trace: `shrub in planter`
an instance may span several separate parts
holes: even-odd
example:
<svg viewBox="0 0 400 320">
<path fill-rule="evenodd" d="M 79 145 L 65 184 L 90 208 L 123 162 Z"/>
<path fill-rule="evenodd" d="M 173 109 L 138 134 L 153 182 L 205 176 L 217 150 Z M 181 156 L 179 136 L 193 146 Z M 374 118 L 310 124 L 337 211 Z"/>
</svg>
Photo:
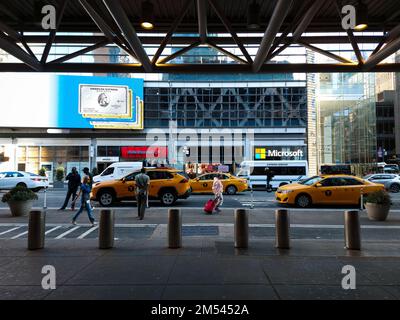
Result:
<svg viewBox="0 0 400 320">
<path fill-rule="evenodd" d="M 45 168 L 41 168 L 38 173 L 40 175 L 38 176 L 42 176 L 45 177 L 46 175 L 46 169 Z"/>
<path fill-rule="evenodd" d="M 20 216 L 27 215 L 32 208 L 34 200 L 38 200 L 38 196 L 34 192 L 27 188 L 21 186 L 17 186 L 5 194 L 4 194 L 1 201 L 8 204 L 10 208 L 12 216 Z"/>
<path fill-rule="evenodd" d="M 380 190 L 371 193 L 366 196 L 364 200 L 367 213 L 369 219 L 372 220 L 384 221 L 388 216 L 391 204 L 391 198 L 388 192 L 384 190 Z"/>
<path fill-rule="evenodd" d="M 61 181 L 63 180 L 65 175 L 65 171 L 63 167 L 58 167 L 56 170 L 56 179 L 57 181 Z"/>
</svg>

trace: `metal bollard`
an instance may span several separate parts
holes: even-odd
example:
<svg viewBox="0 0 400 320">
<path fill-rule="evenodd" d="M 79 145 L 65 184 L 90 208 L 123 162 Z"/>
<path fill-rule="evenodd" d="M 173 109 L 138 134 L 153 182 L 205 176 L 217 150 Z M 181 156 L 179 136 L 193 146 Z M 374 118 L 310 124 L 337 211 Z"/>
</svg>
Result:
<svg viewBox="0 0 400 320">
<path fill-rule="evenodd" d="M 344 212 L 345 232 L 345 248 L 349 250 L 361 250 L 360 224 L 359 223 L 359 211 L 355 210 L 349 210 L 351 211 L 346 211 Z"/>
<path fill-rule="evenodd" d="M 235 220 L 234 234 L 235 236 L 235 242 L 234 244 L 235 248 L 248 248 L 248 237 L 249 233 L 248 228 L 248 215 L 246 210 L 244 209 L 236 209 L 234 214 Z"/>
<path fill-rule="evenodd" d="M 171 248 L 178 248 L 182 247 L 182 227 L 181 214 L 179 209 L 169 209 L 168 216 L 168 247 Z"/>
<path fill-rule="evenodd" d="M 284 209 L 279 209 L 275 211 L 275 215 L 276 237 L 276 248 L 285 249 L 289 249 L 290 247 L 290 243 L 289 226 L 290 228 L 289 214 L 288 210 Z"/>
<path fill-rule="evenodd" d="M 113 210 L 101 210 L 100 216 L 99 231 L 99 249 L 108 249 L 113 248 L 114 244 L 114 227 L 115 215 Z"/>
<path fill-rule="evenodd" d="M 28 235 L 28 249 L 30 250 L 43 249 L 45 241 L 45 211 L 37 211 L 35 210 L 30 212 L 29 216 Z"/>
</svg>

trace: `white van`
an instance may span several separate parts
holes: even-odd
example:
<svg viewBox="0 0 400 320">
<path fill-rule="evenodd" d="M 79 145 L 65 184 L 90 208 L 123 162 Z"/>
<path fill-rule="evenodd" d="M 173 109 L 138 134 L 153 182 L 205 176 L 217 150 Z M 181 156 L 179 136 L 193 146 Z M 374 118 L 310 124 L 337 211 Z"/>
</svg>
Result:
<svg viewBox="0 0 400 320">
<path fill-rule="evenodd" d="M 142 168 L 142 162 L 116 162 L 107 167 L 101 174 L 93 177 L 93 182 L 98 182 L 110 180 L 117 179 L 121 178 L 130 173 L 134 171 L 139 170 Z"/>
<path fill-rule="evenodd" d="M 237 175 L 238 177 L 247 179 L 250 186 L 254 188 L 266 188 L 266 176 L 265 169 L 266 167 L 270 168 L 274 175 L 271 182 L 272 189 L 276 189 L 283 185 L 289 184 L 303 179 L 308 176 L 308 163 L 304 160 L 283 160 L 279 161 L 243 161 L 240 166 L 240 169 Z"/>
</svg>

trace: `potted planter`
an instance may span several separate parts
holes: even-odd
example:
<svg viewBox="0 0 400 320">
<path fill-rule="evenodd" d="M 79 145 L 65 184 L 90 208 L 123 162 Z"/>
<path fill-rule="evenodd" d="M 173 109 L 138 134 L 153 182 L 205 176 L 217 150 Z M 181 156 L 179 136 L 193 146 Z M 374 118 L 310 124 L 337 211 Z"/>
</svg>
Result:
<svg viewBox="0 0 400 320">
<path fill-rule="evenodd" d="M 63 167 L 58 167 L 56 170 L 56 174 L 55 181 L 53 183 L 53 187 L 56 188 L 64 188 L 64 183 L 63 178 L 64 180 L 65 171 Z"/>
<path fill-rule="evenodd" d="M 389 213 L 391 204 L 391 199 L 389 194 L 384 190 L 380 190 L 370 193 L 365 199 L 365 207 L 367 211 L 367 215 L 370 220 L 385 221 Z"/>
<path fill-rule="evenodd" d="M 3 195 L 2 202 L 8 203 L 12 216 L 22 216 L 26 215 L 31 211 L 34 201 L 38 199 L 38 196 L 31 190 L 25 187 L 18 186 L 10 190 L 10 191 Z"/>
</svg>

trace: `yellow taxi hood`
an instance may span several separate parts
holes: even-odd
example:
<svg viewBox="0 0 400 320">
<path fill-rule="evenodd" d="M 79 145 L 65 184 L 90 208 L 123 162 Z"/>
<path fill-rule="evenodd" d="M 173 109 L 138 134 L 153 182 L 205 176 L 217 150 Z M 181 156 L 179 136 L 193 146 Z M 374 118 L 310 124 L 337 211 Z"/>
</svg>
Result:
<svg viewBox="0 0 400 320">
<path fill-rule="evenodd" d="M 279 187 L 280 190 L 293 190 L 302 189 L 306 187 L 310 187 L 308 186 L 297 183 L 291 183 L 293 184 L 289 184 Z"/>
<path fill-rule="evenodd" d="M 93 183 L 93 187 L 99 187 L 112 186 L 114 185 L 116 181 L 122 180 L 122 178 L 117 178 L 119 179 L 115 179 L 103 181 L 95 183 Z"/>
</svg>

